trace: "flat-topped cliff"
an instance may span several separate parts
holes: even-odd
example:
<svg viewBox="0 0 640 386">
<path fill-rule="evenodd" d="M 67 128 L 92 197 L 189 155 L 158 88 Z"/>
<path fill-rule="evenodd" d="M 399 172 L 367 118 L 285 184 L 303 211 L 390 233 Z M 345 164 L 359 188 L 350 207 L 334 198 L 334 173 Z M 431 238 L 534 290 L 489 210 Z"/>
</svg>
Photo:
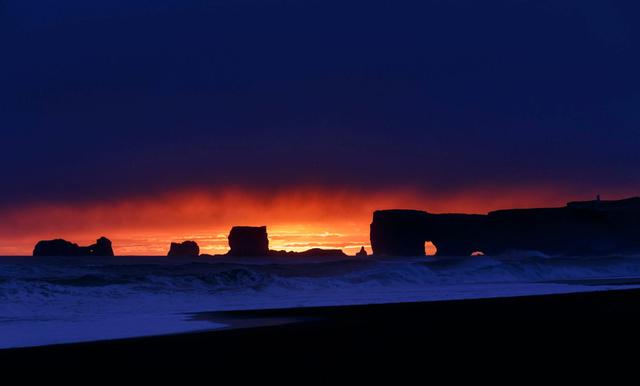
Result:
<svg viewBox="0 0 640 386">
<path fill-rule="evenodd" d="M 552 255 L 593 255 L 640 252 L 640 198 L 634 197 L 629 199 L 610 201 L 595 200 L 569 203 L 565 207 L 497 210 L 484 215 L 472 214 L 434 214 L 417 210 L 381 210 L 374 213 L 370 229 L 371 242 L 374 255 L 399 256 L 411 256 L 424 255 L 424 243 L 430 240 L 436 247 L 438 256 L 465 256 L 478 251 L 487 254 L 499 254 L 514 250 L 533 250 Z"/>
</svg>

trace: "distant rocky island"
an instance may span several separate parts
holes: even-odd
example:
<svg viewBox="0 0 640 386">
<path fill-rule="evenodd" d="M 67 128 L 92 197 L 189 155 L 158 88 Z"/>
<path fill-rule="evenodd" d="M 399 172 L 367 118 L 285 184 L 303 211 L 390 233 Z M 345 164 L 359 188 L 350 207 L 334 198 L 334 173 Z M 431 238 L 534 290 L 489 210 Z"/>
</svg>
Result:
<svg viewBox="0 0 640 386">
<path fill-rule="evenodd" d="M 96 243 L 89 246 L 83 247 L 71 242 L 61 239 L 47 240 L 39 241 L 36 245 L 33 252 L 33 256 L 114 256 L 111 240 L 101 236 L 96 242 Z"/>
<path fill-rule="evenodd" d="M 511 251 L 537 251 L 551 255 L 593 255 L 640 252 L 640 196 L 626 199 L 606 201 L 597 200 L 569 202 L 564 207 L 550 208 L 512 209 L 493 211 L 485 215 L 452 213 L 444 214 L 434 214 L 419 210 L 397 209 L 375 211 L 370 226 L 370 239 L 374 256 L 425 256 L 425 242 L 432 242 L 437 249 L 436 256 L 466 256 L 474 254 L 496 255 Z M 228 237 L 230 251 L 222 255 L 201 254 L 198 244 L 191 240 L 171 243 L 168 256 L 175 257 L 212 257 L 216 256 L 245 257 L 336 257 L 347 256 L 342 250 L 314 248 L 300 252 L 270 250 L 266 226 L 233 226 Z M 95 244 L 83 247 L 62 239 L 44 240 L 37 243 L 33 252 L 33 256 L 114 256 L 111 241 L 102 236 Z M 366 251 L 363 246 L 356 256 L 367 257 Z"/>
<path fill-rule="evenodd" d="M 599 200 L 570 202 L 564 207 L 498 210 L 485 215 L 465 214 L 436 214 L 415 210 L 381 210 L 374 213 L 370 229 L 370 237 L 374 256 L 416 256 L 425 254 L 425 242 L 430 241 L 437 247 L 437 256 L 467 256 L 475 252 L 493 255 L 522 250 L 537 251 L 551 255 L 593 255 L 640 252 L 640 196 L 621 200 L 603 201 Z"/>
</svg>

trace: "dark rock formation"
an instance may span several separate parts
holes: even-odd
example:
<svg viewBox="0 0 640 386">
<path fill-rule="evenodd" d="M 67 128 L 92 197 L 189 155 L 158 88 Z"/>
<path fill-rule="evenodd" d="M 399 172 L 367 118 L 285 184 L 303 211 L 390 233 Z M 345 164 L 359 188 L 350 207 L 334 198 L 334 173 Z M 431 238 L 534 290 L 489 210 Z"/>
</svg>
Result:
<svg viewBox="0 0 640 386">
<path fill-rule="evenodd" d="M 345 257 L 347 256 L 342 250 L 338 249 L 329 249 L 313 248 L 308 250 L 300 252 L 288 251 L 278 251 L 270 250 L 268 256 L 273 257 Z"/>
<path fill-rule="evenodd" d="M 199 256 L 200 249 L 197 243 L 193 241 L 188 240 L 181 243 L 177 243 L 173 242 L 171 243 L 169 253 L 168 251 L 168 256 L 177 257 L 195 257 Z"/>
<path fill-rule="evenodd" d="M 476 252 L 493 255 L 515 250 L 533 250 L 552 255 L 597 255 L 615 253 L 631 253 L 640 252 L 640 197 L 615 201 L 589 201 L 568 203 L 565 207 L 553 208 L 517 209 L 495 211 L 485 215 L 449 214 L 434 214 L 413 210 L 384 210 L 375 212 L 370 230 L 372 248 L 375 255 L 402 256 L 413 256 L 424 255 L 424 243 L 429 240 L 435 244 L 438 256 L 467 255 Z"/>
<path fill-rule="evenodd" d="M 286 257 L 338 257 L 347 256 L 341 249 L 326 249 L 314 248 L 301 252 L 269 250 L 268 238 L 266 226 L 256 227 L 240 226 L 236 226 L 232 228 L 228 238 L 229 242 L 230 250 L 227 254 L 229 256 L 235 256 Z"/>
<path fill-rule="evenodd" d="M 35 247 L 33 252 L 33 256 L 77 256 L 79 253 L 79 248 L 80 248 L 77 244 L 61 239 L 56 239 L 52 240 L 43 240 L 38 242 Z"/>
<path fill-rule="evenodd" d="M 36 245 L 33 252 L 33 256 L 114 256 L 111 241 L 105 237 L 101 237 L 96 242 L 96 243 L 89 246 L 83 247 L 65 240 L 61 239 L 47 240 L 39 241 Z"/>
<path fill-rule="evenodd" d="M 236 226 L 232 228 L 228 237 L 230 249 L 227 255 L 234 256 L 267 256 L 269 253 L 268 238 L 266 226 L 257 227 L 241 226 Z"/>
<path fill-rule="evenodd" d="M 341 257 L 348 256 L 340 249 L 330 249 L 312 248 L 302 252 L 295 252 L 298 256 L 305 257 Z"/>
<path fill-rule="evenodd" d="M 357 252 L 355 256 L 360 257 L 367 257 L 368 255 L 368 254 L 364 247 L 361 247 L 360 251 L 358 252 Z"/>
<path fill-rule="evenodd" d="M 101 237 L 95 242 L 97 243 L 88 247 L 88 251 L 90 256 L 114 256 L 112 245 L 111 241 L 105 237 Z"/>
</svg>

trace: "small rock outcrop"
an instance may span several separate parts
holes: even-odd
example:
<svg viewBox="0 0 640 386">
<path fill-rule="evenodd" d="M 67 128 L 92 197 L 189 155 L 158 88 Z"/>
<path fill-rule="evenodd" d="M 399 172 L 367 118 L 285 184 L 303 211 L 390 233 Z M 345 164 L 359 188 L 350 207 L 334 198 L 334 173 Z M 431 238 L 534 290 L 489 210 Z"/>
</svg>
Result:
<svg viewBox="0 0 640 386">
<path fill-rule="evenodd" d="M 365 246 L 361 247 L 360 251 L 355 254 L 356 257 L 367 257 L 368 255 L 367 251 L 366 251 L 364 247 Z"/>
<path fill-rule="evenodd" d="M 302 252 L 298 252 L 297 255 L 303 257 L 345 257 L 347 256 L 342 250 L 338 249 L 330 249 L 312 248 Z"/>
<path fill-rule="evenodd" d="M 255 227 L 249 226 L 234 226 L 231 230 L 228 238 L 230 249 L 227 255 L 240 257 L 249 256 L 269 256 L 269 244 L 266 226 Z"/>
<path fill-rule="evenodd" d="M 45 240 L 39 241 L 36 245 L 33 252 L 33 256 L 110 256 L 114 256 L 111 241 L 105 237 L 101 237 L 92 245 L 83 247 L 63 239 Z"/>
<path fill-rule="evenodd" d="M 87 251 L 89 256 L 115 256 L 112 248 L 112 242 L 105 237 L 100 237 L 93 245 L 89 246 Z"/>
<path fill-rule="evenodd" d="M 311 249 L 299 252 L 291 251 L 277 251 L 273 250 L 269 251 L 269 256 L 272 257 L 345 257 L 347 256 L 342 250 L 338 249 L 331 249 L 311 248 Z"/>
<path fill-rule="evenodd" d="M 176 257 L 198 257 L 200 252 L 198 244 L 194 241 L 189 240 L 181 243 L 171 242 L 170 249 L 167 256 Z"/>
</svg>

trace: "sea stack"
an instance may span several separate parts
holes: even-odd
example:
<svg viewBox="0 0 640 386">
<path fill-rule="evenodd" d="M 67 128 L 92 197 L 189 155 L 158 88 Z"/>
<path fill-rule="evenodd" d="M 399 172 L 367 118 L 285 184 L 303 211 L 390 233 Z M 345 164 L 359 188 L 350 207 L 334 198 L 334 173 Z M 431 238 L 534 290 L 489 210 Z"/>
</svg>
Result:
<svg viewBox="0 0 640 386">
<path fill-rule="evenodd" d="M 200 252 L 198 244 L 194 241 L 189 240 L 181 243 L 171 242 L 170 249 L 167 256 L 176 257 L 198 257 Z"/>
<path fill-rule="evenodd" d="M 269 256 L 269 244 L 266 226 L 255 227 L 249 226 L 233 226 L 228 237 L 230 249 L 227 255 L 240 257 L 247 256 Z"/>
<path fill-rule="evenodd" d="M 77 256 L 79 248 L 78 244 L 72 243 L 66 240 L 62 239 L 55 239 L 53 240 L 41 240 L 36 244 L 33 252 L 33 256 Z"/>
<path fill-rule="evenodd" d="M 89 255 L 94 256 L 114 256 L 112 245 L 111 241 L 105 237 L 100 237 L 96 242 L 96 243 L 88 247 Z"/>
<path fill-rule="evenodd" d="M 114 256 L 111 241 L 105 237 L 101 237 L 96 242 L 96 243 L 89 246 L 83 247 L 63 239 L 45 240 L 39 241 L 36 245 L 33 252 L 33 256 Z"/>
</svg>

